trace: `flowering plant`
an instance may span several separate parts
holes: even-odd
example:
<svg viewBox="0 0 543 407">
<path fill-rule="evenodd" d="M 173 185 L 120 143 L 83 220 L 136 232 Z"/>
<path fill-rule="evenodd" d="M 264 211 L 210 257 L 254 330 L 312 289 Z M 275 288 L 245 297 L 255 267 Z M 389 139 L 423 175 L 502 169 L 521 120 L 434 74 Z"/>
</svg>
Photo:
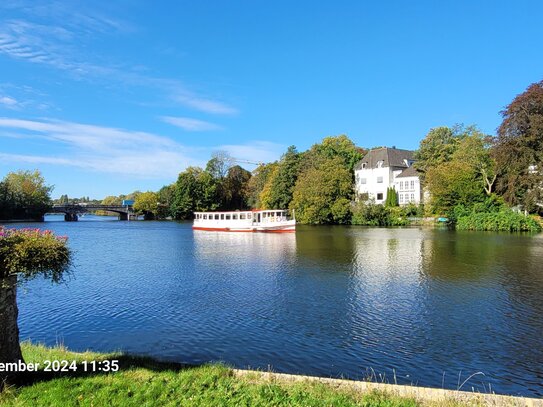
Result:
<svg viewBox="0 0 543 407">
<path fill-rule="evenodd" d="M 54 281 L 59 281 L 63 273 L 68 269 L 70 262 L 70 251 L 67 245 L 67 236 L 57 236 L 50 230 L 43 230 L 36 228 L 24 228 L 20 229 L 6 228 L 0 225 L 0 279 L 4 279 L 10 276 L 19 276 L 26 280 L 34 277 L 39 274 L 52 279 Z"/>
</svg>

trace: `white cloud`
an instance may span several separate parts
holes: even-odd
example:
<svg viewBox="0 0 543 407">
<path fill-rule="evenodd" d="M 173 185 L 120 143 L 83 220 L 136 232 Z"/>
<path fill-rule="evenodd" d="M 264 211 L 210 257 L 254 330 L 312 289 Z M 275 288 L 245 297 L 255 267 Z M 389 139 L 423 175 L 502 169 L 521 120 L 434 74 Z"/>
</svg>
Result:
<svg viewBox="0 0 543 407">
<path fill-rule="evenodd" d="M 257 163 L 263 163 L 275 161 L 285 152 L 286 146 L 276 143 L 265 141 L 252 141 L 244 144 L 237 144 L 221 145 L 216 147 L 216 150 L 223 150 L 228 152 L 233 157 L 241 160 L 245 160 Z"/>
<path fill-rule="evenodd" d="M 7 96 L 0 96 L 0 105 L 2 105 L 5 107 L 11 108 L 15 108 L 18 104 L 17 100 L 14 99 L 14 98 Z"/>
<path fill-rule="evenodd" d="M 173 178 L 188 166 L 203 166 L 210 156 L 212 151 L 224 150 L 236 159 L 255 163 L 275 161 L 284 153 L 286 146 L 276 143 L 264 141 L 249 141 L 245 143 L 221 145 L 210 148 L 184 146 L 169 138 L 152 133 L 70 122 L 47 119 L 35 120 L 28 120 L 5 118 L 0 117 L 0 137 L 22 138 L 26 149 L 32 138 L 50 141 L 47 154 L 17 154 L 0 151 L 0 161 L 8 162 L 65 166 L 98 172 L 130 176 L 138 179 L 149 178 Z M 240 165 L 248 164 L 240 161 Z"/>
<path fill-rule="evenodd" d="M 233 115 L 238 113 L 238 110 L 224 103 L 205 98 L 184 91 L 174 95 L 173 99 L 181 104 L 194 109 L 200 111 L 207 113 L 225 115 Z"/>
<path fill-rule="evenodd" d="M 191 131 L 195 132 L 206 131 L 221 130 L 222 128 L 215 124 L 200 120 L 186 117 L 180 117 L 164 116 L 160 118 L 162 121 L 187 131 Z"/>
<path fill-rule="evenodd" d="M 0 128 L 13 129 L 19 132 L 24 132 L 29 137 L 45 139 L 52 142 L 50 148 L 54 153 L 50 155 L 27 155 L 0 153 L 0 157 L 5 161 L 69 166 L 101 172 L 128 175 L 141 178 L 151 178 L 174 177 L 187 166 L 202 164 L 199 160 L 193 158 L 193 149 L 188 148 L 168 138 L 150 133 L 62 121 L 44 120 L 25 120 L 5 118 L 0 118 Z"/>
</svg>

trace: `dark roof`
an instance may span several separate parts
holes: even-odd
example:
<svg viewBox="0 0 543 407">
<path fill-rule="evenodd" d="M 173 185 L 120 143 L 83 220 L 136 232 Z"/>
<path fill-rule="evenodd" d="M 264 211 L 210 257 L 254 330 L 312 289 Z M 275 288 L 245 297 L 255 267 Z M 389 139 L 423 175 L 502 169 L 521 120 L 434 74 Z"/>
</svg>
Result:
<svg viewBox="0 0 543 407">
<path fill-rule="evenodd" d="M 362 164 L 366 163 L 366 168 L 378 168 L 378 161 L 383 161 L 382 167 L 393 167 L 406 168 L 409 166 L 403 160 L 407 160 L 413 161 L 414 151 L 384 147 L 375 149 L 369 151 L 355 167 L 355 169 L 362 169 Z"/>
<path fill-rule="evenodd" d="M 411 166 L 402 171 L 396 178 L 405 177 L 418 177 L 419 175 L 418 171 L 412 166 Z"/>
</svg>

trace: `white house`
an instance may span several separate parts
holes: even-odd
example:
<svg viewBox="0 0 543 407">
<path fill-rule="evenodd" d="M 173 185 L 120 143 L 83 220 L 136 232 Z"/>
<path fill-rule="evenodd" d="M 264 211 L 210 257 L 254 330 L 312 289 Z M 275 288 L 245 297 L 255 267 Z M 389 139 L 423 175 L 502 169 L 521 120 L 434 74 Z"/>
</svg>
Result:
<svg viewBox="0 0 543 407">
<path fill-rule="evenodd" d="M 391 187 L 395 188 L 397 192 L 400 206 L 410 203 L 420 204 L 421 200 L 421 190 L 420 179 L 416 170 L 413 166 L 414 160 L 413 155 L 413 151 L 385 147 L 370 150 L 355 167 L 355 189 L 357 196 L 364 194 L 368 194 L 368 199 L 374 199 L 376 203 L 384 203 L 386 199 L 387 189 Z"/>
</svg>

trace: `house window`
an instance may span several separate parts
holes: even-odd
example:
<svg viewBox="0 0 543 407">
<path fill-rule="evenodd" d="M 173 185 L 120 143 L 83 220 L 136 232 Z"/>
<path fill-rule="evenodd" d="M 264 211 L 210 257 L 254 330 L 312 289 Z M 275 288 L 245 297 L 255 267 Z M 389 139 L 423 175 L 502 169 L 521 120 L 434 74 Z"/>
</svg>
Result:
<svg viewBox="0 0 543 407">
<path fill-rule="evenodd" d="M 383 161 L 381 160 L 377 162 L 377 166 L 378 168 L 382 168 L 383 164 Z"/>
<path fill-rule="evenodd" d="M 366 184 L 367 182 L 366 178 L 361 178 L 359 179 L 360 183 L 361 184 Z"/>
<path fill-rule="evenodd" d="M 411 202 L 414 202 L 415 200 L 413 192 L 411 195 Z"/>
<path fill-rule="evenodd" d="M 415 181 L 414 180 L 410 181 L 411 190 L 412 189 L 416 188 L 415 187 Z"/>
<path fill-rule="evenodd" d="M 382 177 L 377 177 L 377 183 L 383 183 L 383 177 L 381 176 Z"/>
<path fill-rule="evenodd" d="M 377 198 L 378 202 L 379 200 L 383 200 L 383 193 L 377 193 Z"/>
<path fill-rule="evenodd" d="M 402 190 L 403 190 L 403 182 L 402 180 L 399 184 L 399 189 Z"/>
<path fill-rule="evenodd" d="M 362 168 L 365 169 L 366 167 L 366 163 L 362 163 Z"/>
<path fill-rule="evenodd" d="M 400 193 L 399 196 L 399 203 L 402 204 L 403 202 L 403 194 Z"/>
</svg>

